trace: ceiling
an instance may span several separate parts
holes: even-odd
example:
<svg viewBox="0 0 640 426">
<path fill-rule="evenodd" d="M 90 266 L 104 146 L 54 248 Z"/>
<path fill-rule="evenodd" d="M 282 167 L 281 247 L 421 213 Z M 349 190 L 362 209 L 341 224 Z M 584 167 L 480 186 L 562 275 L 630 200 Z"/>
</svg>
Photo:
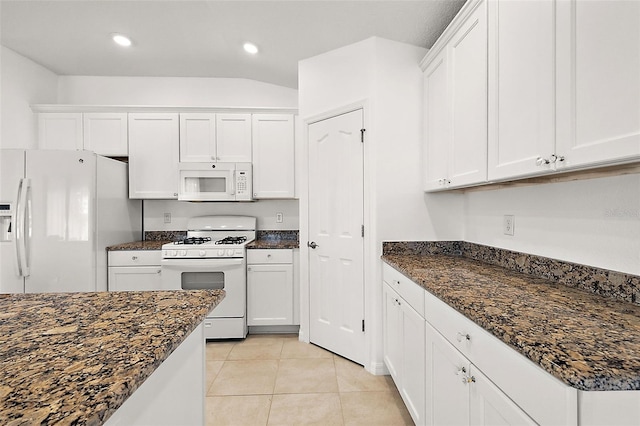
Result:
<svg viewBox="0 0 640 426">
<path fill-rule="evenodd" d="M 297 89 L 297 61 L 374 36 L 425 47 L 431 46 L 463 4 L 465 0 L 325 1 L 302 0 L 296 1 L 228 1 L 154 0 L 138 1 L 72 0 L 24 1 L 0 0 L 0 40 L 3 45 L 61 75 L 116 76 L 229 77 L 251 79 Z M 111 33 L 125 33 L 133 40 L 133 46 L 125 49 L 117 46 L 110 39 Z M 248 55 L 241 48 L 246 40 L 255 43 L 261 51 L 255 56 Z"/>
</svg>

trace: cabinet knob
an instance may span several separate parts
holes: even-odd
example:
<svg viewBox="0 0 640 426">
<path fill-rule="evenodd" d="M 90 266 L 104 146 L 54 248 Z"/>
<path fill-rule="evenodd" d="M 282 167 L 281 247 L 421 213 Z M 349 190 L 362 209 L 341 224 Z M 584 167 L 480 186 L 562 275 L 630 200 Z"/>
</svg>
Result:
<svg viewBox="0 0 640 426">
<path fill-rule="evenodd" d="M 138 257 L 136 256 L 132 256 L 132 260 L 134 260 L 134 261 L 138 259 Z"/>
<path fill-rule="evenodd" d="M 176 193 L 172 194 L 176 197 L 178 196 L 178 193 Z"/>
<path fill-rule="evenodd" d="M 158 269 L 157 272 L 157 274 L 161 274 L 161 269 Z"/>
<path fill-rule="evenodd" d="M 267 254 L 267 258 L 271 258 L 273 256 L 271 254 Z"/>
<path fill-rule="evenodd" d="M 557 156 L 556 154 L 552 154 L 551 157 L 551 161 L 552 163 L 561 162 L 565 161 L 565 157 L 563 156 Z"/>
<path fill-rule="evenodd" d="M 466 333 L 458 332 L 457 335 L 457 340 L 458 342 L 462 342 L 464 340 L 469 341 L 471 340 L 470 335 Z"/>
<path fill-rule="evenodd" d="M 551 163 L 551 162 L 549 159 L 543 158 L 539 156 L 536 160 L 536 165 L 539 166 L 547 165 Z"/>
<path fill-rule="evenodd" d="M 462 375 L 466 373 L 466 369 L 465 367 L 461 367 L 457 369 L 456 375 Z"/>
</svg>

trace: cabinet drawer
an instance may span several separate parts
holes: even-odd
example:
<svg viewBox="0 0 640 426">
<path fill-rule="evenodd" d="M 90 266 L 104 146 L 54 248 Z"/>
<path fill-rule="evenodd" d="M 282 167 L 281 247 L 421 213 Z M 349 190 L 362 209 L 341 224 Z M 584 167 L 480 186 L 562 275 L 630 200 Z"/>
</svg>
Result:
<svg viewBox="0 0 640 426">
<path fill-rule="evenodd" d="M 534 363 L 430 293 L 425 290 L 425 318 L 436 329 L 455 347 L 531 417 L 539 424 L 577 424 L 577 390 L 559 381 Z"/>
<path fill-rule="evenodd" d="M 425 290 L 420 286 L 387 264 L 383 263 L 383 280 L 403 298 L 419 314 L 424 317 L 425 313 L 424 296 Z"/>
<path fill-rule="evenodd" d="M 112 251 L 108 252 L 108 266 L 159 266 L 161 263 L 161 250 L 126 250 L 122 251 Z"/>
<path fill-rule="evenodd" d="M 249 249 L 247 252 L 247 264 L 258 264 L 281 263 L 293 263 L 293 253 L 291 249 Z"/>
</svg>

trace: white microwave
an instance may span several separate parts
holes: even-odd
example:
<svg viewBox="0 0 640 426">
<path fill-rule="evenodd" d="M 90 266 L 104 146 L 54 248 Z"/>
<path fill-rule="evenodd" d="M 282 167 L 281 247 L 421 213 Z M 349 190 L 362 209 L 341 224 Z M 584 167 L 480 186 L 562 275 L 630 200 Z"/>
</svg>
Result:
<svg viewBox="0 0 640 426">
<path fill-rule="evenodd" d="M 178 199 L 186 201 L 252 201 L 252 163 L 179 163 L 179 188 Z"/>
</svg>

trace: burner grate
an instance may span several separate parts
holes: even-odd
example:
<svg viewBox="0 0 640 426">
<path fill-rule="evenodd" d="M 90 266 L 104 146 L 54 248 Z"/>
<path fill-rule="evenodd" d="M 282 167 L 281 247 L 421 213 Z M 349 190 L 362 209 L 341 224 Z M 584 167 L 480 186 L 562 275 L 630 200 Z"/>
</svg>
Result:
<svg viewBox="0 0 640 426">
<path fill-rule="evenodd" d="M 248 239 L 247 238 L 246 236 L 241 236 L 233 237 L 229 236 L 222 239 L 215 241 L 215 244 L 239 244 L 244 242 Z"/>
<path fill-rule="evenodd" d="M 180 244 L 187 245 L 197 245 L 212 241 L 210 237 L 188 237 L 183 240 L 175 242 L 173 243 L 180 245 Z"/>
</svg>

